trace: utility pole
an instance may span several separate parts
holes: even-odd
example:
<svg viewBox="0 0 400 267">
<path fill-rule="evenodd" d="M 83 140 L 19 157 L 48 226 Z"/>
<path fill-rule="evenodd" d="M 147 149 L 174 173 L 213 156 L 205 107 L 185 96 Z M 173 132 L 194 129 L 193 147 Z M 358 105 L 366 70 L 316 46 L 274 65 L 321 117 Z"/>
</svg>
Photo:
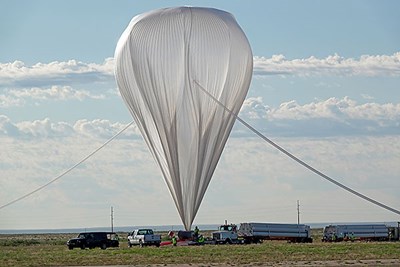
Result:
<svg viewBox="0 0 400 267">
<path fill-rule="evenodd" d="M 300 224 L 300 211 L 299 206 L 300 208 L 299 201 L 300 200 L 297 200 L 297 223 Z"/>
<path fill-rule="evenodd" d="M 113 230 L 113 218 L 114 220 L 113 215 L 113 208 L 111 205 L 111 232 L 115 232 Z"/>
</svg>

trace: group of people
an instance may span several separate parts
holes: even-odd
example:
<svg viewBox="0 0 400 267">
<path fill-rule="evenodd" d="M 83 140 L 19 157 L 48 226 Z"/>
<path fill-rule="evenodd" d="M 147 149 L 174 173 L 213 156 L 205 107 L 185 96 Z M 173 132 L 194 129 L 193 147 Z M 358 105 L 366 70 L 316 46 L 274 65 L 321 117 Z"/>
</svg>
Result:
<svg viewBox="0 0 400 267">
<path fill-rule="evenodd" d="M 200 244 L 204 244 L 205 240 L 203 236 L 199 232 L 199 228 L 196 226 L 193 232 L 193 240 L 196 242 Z M 176 236 L 172 231 L 171 236 L 171 241 L 173 246 L 177 246 L 177 238 Z"/>
</svg>

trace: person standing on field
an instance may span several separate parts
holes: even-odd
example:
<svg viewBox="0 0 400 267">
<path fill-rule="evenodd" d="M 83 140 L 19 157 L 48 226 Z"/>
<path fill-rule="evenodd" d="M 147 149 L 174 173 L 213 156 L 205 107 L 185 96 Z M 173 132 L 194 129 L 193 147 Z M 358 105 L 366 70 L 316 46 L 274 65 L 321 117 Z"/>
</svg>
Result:
<svg viewBox="0 0 400 267">
<path fill-rule="evenodd" d="M 197 240 L 199 236 L 199 228 L 196 226 L 194 230 L 194 236 L 195 240 Z"/>
</svg>

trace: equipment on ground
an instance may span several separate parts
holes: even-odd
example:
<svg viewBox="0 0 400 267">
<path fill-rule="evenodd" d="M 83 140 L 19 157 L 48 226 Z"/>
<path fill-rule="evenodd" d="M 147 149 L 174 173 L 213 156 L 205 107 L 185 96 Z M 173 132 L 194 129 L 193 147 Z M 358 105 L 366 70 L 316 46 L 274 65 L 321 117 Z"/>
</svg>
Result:
<svg viewBox="0 0 400 267">
<path fill-rule="evenodd" d="M 265 240 L 286 240 L 290 242 L 312 242 L 310 226 L 302 224 L 290 224 L 268 223 L 256 223 L 253 222 L 249 223 L 241 223 L 239 230 L 235 224 L 227 224 L 219 226 L 219 231 L 211 233 L 216 243 L 230 244 L 255 243 L 259 243 Z"/>
<path fill-rule="evenodd" d="M 389 227 L 384 224 L 339 224 L 337 225 L 329 225 L 325 227 L 322 240 L 324 242 L 330 242 L 353 241 L 357 240 L 376 241 L 383 241 L 394 240 L 399 239 L 399 227 Z"/>
<path fill-rule="evenodd" d="M 244 238 L 246 242 L 252 241 L 254 244 L 263 240 L 286 240 L 292 242 L 310 243 L 312 242 L 310 226 L 303 224 L 292 224 L 270 223 L 256 223 L 253 222 L 249 223 L 241 223 L 238 232 L 239 236 Z"/>
</svg>

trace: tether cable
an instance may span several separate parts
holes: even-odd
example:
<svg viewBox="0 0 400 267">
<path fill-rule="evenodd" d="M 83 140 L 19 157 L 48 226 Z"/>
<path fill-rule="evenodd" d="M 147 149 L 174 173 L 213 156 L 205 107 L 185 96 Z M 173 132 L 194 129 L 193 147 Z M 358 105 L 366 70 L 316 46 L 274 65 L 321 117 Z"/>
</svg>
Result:
<svg viewBox="0 0 400 267">
<path fill-rule="evenodd" d="M 74 169 L 84 162 L 100 150 L 113 140 L 133 124 L 134 121 L 132 121 L 128 124 L 121 130 L 113 136 L 103 144 L 92 152 L 86 156 L 74 165 L 68 169 L 61 173 L 61 174 L 54 178 L 50 181 L 34 190 L 10 202 L 1 206 L 0 205 L 0 209 L 2 209 L 15 203 L 26 198 L 31 195 L 43 189 L 51 184 L 55 182 Z"/>
<path fill-rule="evenodd" d="M 216 98 L 212 95 L 203 87 L 195 80 L 194 81 L 200 88 L 200 89 L 210 97 L 217 103 L 233 116 L 240 122 L 249 129 L 265 141 L 295 161 L 308 169 L 318 175 L 330 182 L 355 195 L 367 201 L 387 210 L 400 215 L 400 211 L 388 206 L 365 195 L 356 191 L 326 175 L 295 156 L 280 146 L 265 136 L 234 113 Z"/>
</svg>

